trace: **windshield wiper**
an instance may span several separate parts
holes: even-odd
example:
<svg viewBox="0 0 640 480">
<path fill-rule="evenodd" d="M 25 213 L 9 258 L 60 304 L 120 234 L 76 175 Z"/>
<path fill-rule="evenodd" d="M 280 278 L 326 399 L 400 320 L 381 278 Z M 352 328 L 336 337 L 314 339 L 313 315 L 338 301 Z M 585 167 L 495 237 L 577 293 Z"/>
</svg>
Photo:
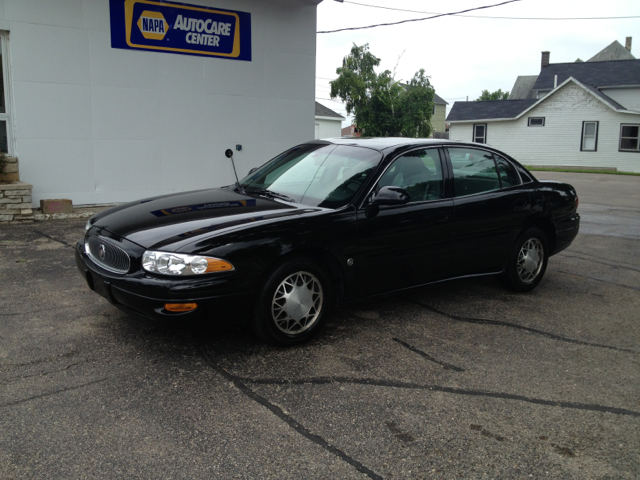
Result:
<svg viewBox="0 0 640 480">
<path fill-rule="evenodd" d="M 270 198 L 276 198 L 284 200 L 293 203 L 298 203 L 294 199 L 286 195 L 267 189 L 253 189 L 249 188 L 251 189 L 245 190 L 249 193 L 257 194 L 263 196 Z"/>
</svg>

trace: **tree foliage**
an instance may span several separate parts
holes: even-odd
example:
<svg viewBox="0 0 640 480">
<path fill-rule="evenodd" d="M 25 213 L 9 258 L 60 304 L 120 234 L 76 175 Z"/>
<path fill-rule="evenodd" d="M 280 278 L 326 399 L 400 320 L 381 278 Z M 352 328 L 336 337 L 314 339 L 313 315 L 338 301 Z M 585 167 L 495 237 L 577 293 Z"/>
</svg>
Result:
<svg viewBox="0 0 640 480">
<path fill-rule="evenodd" d="M 433 109 L 434 90 L 425 74 L 424 69 L 419 70 L 406 85 L 395 79 L 389 69 L 377 74 L 374 68 L 380 65 L 380 59 L 371 54 L 368 44 L 358 46 L 354 44 L 349 55 L 344 58 L 342 66 L 336 70 L 338 78 L 331 82 L 331 98 L 339 98 L 346 103 L 347 114 L 354 114 L 356 126 L 367 136 L 390 136 L 427 137 L 432 130 L 430 121 Z"/>
<path fill-rule="evenodd" d="M 482 95 L 475 100 L 477 101 L 500 100 L 507 100 L 510 92 L 502 92 L 501 88 L 496 91 L 491 93 L 486 89 L 482 91 Z"/>
</svg>

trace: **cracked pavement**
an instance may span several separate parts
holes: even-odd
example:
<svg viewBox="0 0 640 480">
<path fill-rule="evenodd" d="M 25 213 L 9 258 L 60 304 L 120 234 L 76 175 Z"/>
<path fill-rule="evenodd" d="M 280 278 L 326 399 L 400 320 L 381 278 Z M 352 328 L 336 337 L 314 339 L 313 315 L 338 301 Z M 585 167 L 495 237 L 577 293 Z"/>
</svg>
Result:
<svg viewBox="0 0 640 480">
<path fill-rule="evenodd" d="M 203 333 L 165 329 L 126 315 L 89 290 L 75 267 L 72 246 L 83 233 L 84 219 L 0 227 L 0 478 L 345 478 L 562 478 L 573 479 L 638 478 L 640 474 L 640 261 L 640 201 L 636 203 L 640 177 L 623 177 L 607 183 L 609 176 L 536 172 L 536 176 L 575 183 L 580 197 L 583 229 L 571 248 L 550 259 L 545 279 L 535 291 L 524 295 L 508 292 L 493 278 L 454 282 L 340 308 L 316 341 L 289 350 L 265 346 L 248 335 L 218 324 Z"/>
</svg>

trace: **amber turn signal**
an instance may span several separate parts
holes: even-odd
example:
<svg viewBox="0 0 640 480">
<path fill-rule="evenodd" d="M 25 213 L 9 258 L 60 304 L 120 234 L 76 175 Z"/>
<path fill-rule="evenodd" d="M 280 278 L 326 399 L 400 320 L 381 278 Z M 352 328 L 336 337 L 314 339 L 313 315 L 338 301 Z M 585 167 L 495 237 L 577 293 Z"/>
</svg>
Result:
<svg viewBox="0 0 640 480">
<path fill-rule="evenodd" d="M 186 312 L 194 310 L 198 307 L 196 303 L 166 303 L 164 307 L 167 311 L 174 312 Z"/>
<path fill-rule="evenodd" d="M 207 258 L 207 263 L 208 265 L 205 273 L 217 272 L 226 271 L 230 271 L 234 269 L 233 265 L 223 260 L 212 258 Z"/>
</svg>

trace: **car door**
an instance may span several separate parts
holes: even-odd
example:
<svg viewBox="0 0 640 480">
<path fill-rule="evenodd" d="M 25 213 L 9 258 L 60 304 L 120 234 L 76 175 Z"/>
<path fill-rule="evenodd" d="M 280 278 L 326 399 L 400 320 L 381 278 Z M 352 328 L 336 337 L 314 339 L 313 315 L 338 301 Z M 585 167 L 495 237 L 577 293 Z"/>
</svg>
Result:
<svg viewBox="0 0 640 480">
<path fill-rule="evenodd" d="M 358 279 L 358 296 L 366 296 L 425 283 L 443 278 L 452 248 L 453 201 L 444 196 L 444 161 L 438 148 L 420 148 L 405 153 L 394 159 L 380 176 L 368 198 L 358 211 L 358 255 L 355 259 Z M 404 188 L 411 198 L 407 204 L 399 205 L 371 206 L 371 198 L 384 186 Z"/>
<path fill-rule="evenodd" d="M 523 185 L 515 168 L 508 160 L 489 151 L 475 148 L 463 147 L 448 147 L 446 152 L 453 179 L 455 220 L 454 230 L 455 242 L 455 260 L 452 265 L 455 276 L 496 272 L 503 269 L 513 245 L 531 211 L 531 201 L 529 189 Z"/>
</svg>

